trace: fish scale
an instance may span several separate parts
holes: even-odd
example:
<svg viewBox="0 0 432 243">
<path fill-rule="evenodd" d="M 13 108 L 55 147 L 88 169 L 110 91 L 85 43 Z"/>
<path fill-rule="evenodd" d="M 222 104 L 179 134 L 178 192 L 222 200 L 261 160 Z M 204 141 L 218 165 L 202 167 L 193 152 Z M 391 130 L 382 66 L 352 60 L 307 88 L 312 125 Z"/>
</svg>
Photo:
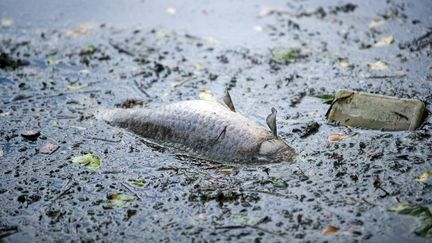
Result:
<svg viewBox="0 0 432 243">
<path fill-rule="evenodd" d="M 273 160 L 267 162 L 276 162 L 280 160 L 278 156 L 283 154 L 292 156 L 293 150 L 281 140 L 275 136 L 271 132 L 255 123 L 239 113 L 230 110 L 218 102 L 201 100 L 193 100 L 189 101 L 183 101 L 163 106 L 158 109 L 115 109 L 102 112 L 100 117 L 110 124 L 124 128 L 144 137 L 163 144 L 168 144 L 173 147 L 190 152 L 193 156 L 217 162 L 238 162 L 242 163 L 255 162 L 262 160 L 269 155 L 261 153 L 262 149 L 273 148 L 271 144 L 277 144 L 280 148 L 272 154 Z M 289 159 L 285 155 L 285 160 Z"/>
</svg>

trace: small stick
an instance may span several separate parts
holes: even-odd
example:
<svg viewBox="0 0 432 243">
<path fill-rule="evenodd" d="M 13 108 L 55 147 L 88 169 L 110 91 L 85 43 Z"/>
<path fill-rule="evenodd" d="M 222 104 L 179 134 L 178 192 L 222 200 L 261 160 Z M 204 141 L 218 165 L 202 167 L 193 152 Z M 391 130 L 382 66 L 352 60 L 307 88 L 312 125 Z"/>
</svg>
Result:
<svg viewBox="0 0 432 243">
<path fill-rule="evenodd" d="M 125 187 L 128 191 L 135 195 L 139 200 L 143 201 L 143 199 L 134 191 L 125 184 L 126 183 L 121 182 L 121 185 Z"/>
<path fill-rule="evenodd" d="M 138 83 L 135 79 L 134 82 L 134 83 L 137 89 L 142 93 L 148 97 L 151 97 Z"/>
</svg>

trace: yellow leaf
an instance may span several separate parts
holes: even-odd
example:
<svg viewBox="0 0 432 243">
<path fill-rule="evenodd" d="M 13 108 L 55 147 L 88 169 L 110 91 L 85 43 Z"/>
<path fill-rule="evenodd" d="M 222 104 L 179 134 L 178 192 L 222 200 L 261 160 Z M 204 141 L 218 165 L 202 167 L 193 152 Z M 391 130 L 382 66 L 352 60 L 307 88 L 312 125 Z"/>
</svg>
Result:
<svg viewBox="0 0 432 243">
<path fill-rule="evenodd" d="M 374 28 L 384 23 L 384 21 L 385 20 L 376 18 L 374 19 L 373 19 L 369 25 L 369 28 Z"/>
<path fill-rule="evenodd" d="M 383 70 L 388 68 L 388 64 L 384 63 L 386 62 L 379 61 L 375 61 L 377 62 L 368 63 L 368 67 L 373 70 Z"/>
<path fill-rule="evenodd" d="M 67 86 L 69 90 L 76 90 L 81 89 L 89 86 L 87 85 L 89 84 L 80 84 L 74 83 L 76 84 L 71 84 Z"/>
<path fill-rule="evenodd" d="M 201 100 L 214 101 L 216 100 L 214 96 L 210 90 L 206 87 L 205 87 L 203 91 L 199 93 L 199 97 Z"/>
<path fill-rule="evenodd" d="M 432 177 L 432 171 L 428 170 L 426 170 L 423 174 L 416 179 L 417 182 L 423 183 L 427 183 L 430 177 Z"/>
<path fill-rule="evenodd" d="M 200 63 L 196 63 L 198 64 L 194 64 L 195 68 L 198 69 L 203 69 L 204 67 L 204 65 Z"/>
<path fill-rule="evenodd" d="M 386 37 L 382 39 L 374 44 L 375 47 L 379 47 L 389 45 L 393 43 L 394 41 L 394 40 L 393 36 L 389 36 L 387 37 Z"/>
<path fill-rule="evenodd" d="M 350 65 L 351 64 L 347 61 L 349 60 L 343 59 L 339 61 L 339 65 L 343 68 L 348 68 Z"/>
<path fill-rule="evenodd" d="M 341 229 L 340 228 L 333 226 L 326 226 L 328 227 L 324 228 L 321 234 L 324 236 L 325 236 L 336 233 L 337 232 Z"/>
<path fill-rule="evenodd" d="M 13 20 L 9 18 L 4 18 L 2 19 L 1 20 L 1 25 L 5 27 L 8 27 L 12 25 L 13 24 Z"/>
<path fill-rule="evenodd" d="M 90 152 L 86 154 L 81 156 L 77 156 L 72 158 L 72 162 L 75 163 L 85 166 L 89 167 L 90 168 L 94 171 L 95 171 L 100 167 L 101 163 L 101 159 L 97 156 Z"/>
<path fill-rule="evenodd" d="M 176 9 L 172 7 L 170 7 L 166 9 L 166 13 L 173 15 L 176 14 Z"/>
</svg>

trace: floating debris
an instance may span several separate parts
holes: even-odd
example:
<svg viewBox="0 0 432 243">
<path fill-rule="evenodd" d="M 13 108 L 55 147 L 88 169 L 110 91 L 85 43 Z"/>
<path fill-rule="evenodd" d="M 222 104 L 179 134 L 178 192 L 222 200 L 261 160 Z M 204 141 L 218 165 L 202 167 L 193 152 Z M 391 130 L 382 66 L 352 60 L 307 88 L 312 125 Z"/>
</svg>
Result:
<svg viewBox="0 0 432 243">
<path fill-rule="evenodd" d="M 416 181 L 424 184 L 432 184 L 431 182 L 432 176 L 432 171 L 428 170 L 425 171 L 425 172 L 416 179 Z"/>
<path fill-rule="evenodd" d="M 107 197 L 108 200 L 106 205 L 103 207 L 106 209 L 123 208 L 129 206 L 131 202 L 135 201 L 135 197 L 128 195 L 120 193 L 116 193 L 112 194 L 109 194 Z"/>
<path fill-rule="evenodd" d="M 326 226 L 328 227 L 324 228 L 322 232 L 320 233 L 324 236 L 330 235 L 335 233 L 339 231 L 340 229 L 340 228 L 333 226 Z"/>
<path fill-rule="evenodd" d="M 401 99 L 394 97 L 358 92 L 347 90 L 337 90 L 335 98 L 326 115 L 329 122 L 334 121 L 338 122 L 342 125 L 374 129 L 397 130 L 414 130 L 420 126 L 426 115 L 426 108 L 424 103 L 418 100 L 406 99 Z"/>
<path fill-rule="evenodd" d="M 77 156 L 72 158 L 72 162 L 75 163 L 91 168 L 94 172 L 95 171 L 100 168 L 101 163 L 101 159 L 97 156 L 90 152 L 86 154 L 81 156 Z"/>
<path fill-rule="evenodd" d="M 39 151 L 40 153 L 45 154 L 51 154 L 56 151 L 59 147 L 57 144 L 54 144 L 49 142 L 41 146 L 40 150 Z"/>
<path fill-rule="evenodd" d="M 367 64 L 368 66 L 371 70 L 384 70 L 388 68 L 388 64 L 382 61 L 375 61 L 377 62 L 372 62 Z"/>
<path fill-rule="evenodd" d="M 394 44 L 394 40 L 393 36 L 389 36 L 387 37 L 386 37 L 382 39 L 374 44 L 375 47 L 380 47 L 392 44 L 393 42 Z"/>
<path fill-rule="evenodd" d="M 297 48 L 275 48 L 271 50 L 272 57 L 272 61 L 279 64 L 286 64 L 295 63 L 297 60 L 306 57 L 301 53 L 301 49 Z"/>
</svg>

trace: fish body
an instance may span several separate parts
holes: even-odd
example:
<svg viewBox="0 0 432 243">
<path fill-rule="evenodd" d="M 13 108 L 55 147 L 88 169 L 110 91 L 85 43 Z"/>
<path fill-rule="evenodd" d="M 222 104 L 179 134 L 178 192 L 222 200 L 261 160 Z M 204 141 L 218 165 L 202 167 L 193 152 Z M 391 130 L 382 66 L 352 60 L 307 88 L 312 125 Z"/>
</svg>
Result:
<svg viewBox="0 0 432 243">
<path fill-rule="evenodd" d="M 157 142 L 171 146 L 187 152 L 196 157 L 217 162 L 252 163 L 272 162 L 291 161 L 294 154 L 293 150 L 283 141 L 266 129 L 258 125 L 241 114 L 232 111 L 218 102 L 202 100 L 191 100 L 178 102 L 163 106 L 157 109 L 116 109 L 103 112 L 100 117 L 110 124 L 127 129 L 139 135 Z"/>
</svg>

